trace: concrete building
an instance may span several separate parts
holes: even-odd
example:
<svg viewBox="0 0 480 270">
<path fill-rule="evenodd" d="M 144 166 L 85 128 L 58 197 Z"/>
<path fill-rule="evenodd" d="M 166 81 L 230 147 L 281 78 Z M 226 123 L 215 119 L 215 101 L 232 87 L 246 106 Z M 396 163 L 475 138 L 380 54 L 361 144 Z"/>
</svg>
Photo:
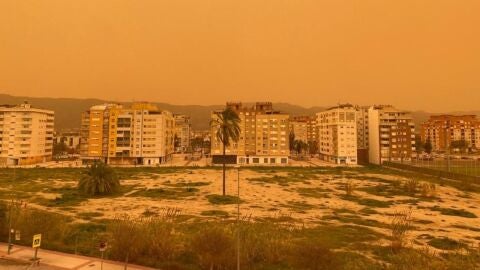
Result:
<svg viewBox="0 0 480 270">
<path fill-rule="evenodd" d="M 73 149 L 78 149 L 78 148 L 80 144 L 80 133 L 78 132 L 64 132 L 62 133 L 56 133 L 54 137 L 54 144 L 59 144 L 63 142 L 68 148 Z"/>
<path fill-rule="evenodd" d="M 411 160 L 412 154 L 415 150 L 415 126 L 411 115 L 408 111 L 399 110 L 389 105 L 371 106 L 368 111 L 369 147 L 369 162 L 375 164 L 381 164 L 385 161 L 406 161 Z"/>
<path fill-rule="evenodd" d="M 320 159 L 333 163 L 340 164 L 357 164 L 357 131 L 356 108 L 350 104 L 346 104 L 331 108 L 323 112 L 317 113 L 317 121 L 319 128 L 319 149 Z"/>
<path fill-rule="evenodd" d="M 121 105 L 115 104 L 109 104 L 93 106 L 87 111 L 82 114 L 81 139 L 81 153 L 82 159 L 86 161 L 94 159 L 100 159 L 109 164 L 118 165 L 157 165 L 168 161 L 172 156 L 174 149 L 174 140 L 175 122 L 173 114 L 167 111 L 160 110 L 154 105 L 147 103 L 134 103 L 130 107 L 126 108 Z"/>
<path fill-rule="evenodd" d="M 368 163 L 369 136 L 369 132 L 368 123 L 369 120 L 368 115 L 369 106 L 356 106 L 357 116 L 356 115 L 357 121 L 357 153 L 358 163 Z"/>
<path fill-rule="evenodd" d="M 288 164 L 289 150 L 289 115 L 274 110 L 271 102 L 258 102 L 251 106 L 246 106 L 241 103 L 230 102 L 226 105 L 233 110 L 239 115 L 241 132 L 238 143 L 233 143 L 226 150 L 226 154 L 235 156 L 238 164 L 269 165 L 283 165 Z M 211 155 L 215 157 L 222 155 L 222 143 L 216 138 L 216 134 L 218 127 L 212 125 L 211 132 Z M 212 112 L 212 119 L 216 119 L 221 111 Z"/>
<path fill-rule="evenodd" d="M 294 116 L 296 117 L 291 117 L 289 122 L 290 124 L 290 132 L 293 132 L 295 135 L 295 140 L 300 140 L 306 143 L 314 143 L 312 142 L 318 143 L 318 127 L 315 116 Z"/>
<path fill-rule="evenodd" d="M 474 115 L 440 115 L 436 116 L 431 116 L 429 120 L 422 124 L 421 129 L 421 140 L 424 142 L 431 141 L 433 151 L 445 151 L 449 149 L 452 142 L 457 141 L 465 141 L 468 148 L 475 149 L 480 148 L 480 120 Z"/>
<path fill-rule="evenodd" d="M 175 141 L 176 147 L 175 151 L 178 152 L 185 152 L 190 148 L 191 134 L 191 127 L 190 118 L 189 116 L 181 115 L 174 115 L 175 119 Z"/>
<path fill-rule="evenodd" d="M 29 165 L 48 161 L 52 159 L 53 143 L 54 119 L 54 111 L 36 108 L 27 103 L 19 105 L 0 105 L 0 165 L 4 166 L 17 165 Z"/>
</svg>

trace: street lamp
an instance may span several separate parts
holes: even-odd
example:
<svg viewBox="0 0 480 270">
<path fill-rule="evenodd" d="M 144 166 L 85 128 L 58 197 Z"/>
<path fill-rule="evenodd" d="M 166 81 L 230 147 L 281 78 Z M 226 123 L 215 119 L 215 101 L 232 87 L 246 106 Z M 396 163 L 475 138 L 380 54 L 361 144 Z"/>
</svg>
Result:
<svg viewBox="0 0 480 270">
<path fill-rule="evenodd" d="M 237 170 L 237 270 L 240 270 L 240 165 L 236 165 L 234 166 Z"/>
</svg>

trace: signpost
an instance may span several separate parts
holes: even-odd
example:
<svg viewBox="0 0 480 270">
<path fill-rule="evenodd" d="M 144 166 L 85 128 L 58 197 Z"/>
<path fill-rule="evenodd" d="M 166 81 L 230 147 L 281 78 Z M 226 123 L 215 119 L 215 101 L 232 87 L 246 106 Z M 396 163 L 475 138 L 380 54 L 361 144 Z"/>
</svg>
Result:
<svg viewBox="0 0 480 270">
<path fill-rule="evenodd" d="M 103 270 L 103 266 L 104 254 L 105 250 L 106 252 L 107 246 L 108 248 L 107 242 L 102 240 L 101 242 L 100 240 L 99 246 L 99 250 L 101 253 L 101 270 Z"/>
<path fill-rule="evenodd" d="M 33 240 L 32 247 L 33 248 L 35 249 L 34 253 L 34 257 L 33 260 L 36 261 L 37 261 L 38 248 L 41 246 L 41 240 L 42 236 L 41 234 L 37 234 L 33 236 Z"/>
</svg>

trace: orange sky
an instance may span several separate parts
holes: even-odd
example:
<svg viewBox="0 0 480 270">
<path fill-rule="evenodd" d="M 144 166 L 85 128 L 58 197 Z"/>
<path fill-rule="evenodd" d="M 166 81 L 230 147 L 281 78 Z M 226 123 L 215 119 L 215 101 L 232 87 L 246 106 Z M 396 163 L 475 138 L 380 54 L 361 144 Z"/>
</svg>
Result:
<svg viewBox="0 0 480 270">
<path fill-rule="evenodd" d="M 0 93 L 19 95 L 60 97 L 92 97 L 121 101 L 142 100 L 159 101 L 177 104 L 223 104 L 226 100 L 287 102 L 308 106 L 333 104 L 346 101 L 363 104 L 390 103 L 402 108 L 436 111 L 480 109 L 480 0 L 206 0 L 0 0 Z"/>
</svg>

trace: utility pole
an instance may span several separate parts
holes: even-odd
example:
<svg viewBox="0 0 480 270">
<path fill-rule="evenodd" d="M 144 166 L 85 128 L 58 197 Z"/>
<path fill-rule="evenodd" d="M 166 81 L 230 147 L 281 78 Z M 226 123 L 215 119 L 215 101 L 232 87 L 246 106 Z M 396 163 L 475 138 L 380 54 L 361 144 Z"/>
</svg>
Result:
<svg viewBox="0 0 480 270">
<path fill-rule="evenodd" d="M 235 166 L 237 167 L 237 270 L 240 270 L 240 165 Z"/>
<path fill-rule="evenodd" d="M 12 229 L 13 231 L 12 224 L 12 220 L 14 205 L 15 204 L 14 199 L 14 193 L 12 189 L 12 198 L 8 211 L 9 215 L 8 230 L 8 239 L 7 254 L 10 255 L 13 244 L 12 243 Z M 17 180 L 16 179 L 16 168 L 14 164 L 13 166 L 13 181 Z"/>
<path fill-rule="evenodd" d="M 450 120 L 447 120 L 446 124 L 445 137 L 445 146 L 446 150 L 447 164 L 447 171 L 450 172 L 450 152 L 451 150 L 450 145 L 448 141 L 448 137 L 450 136 Z"/>
</svg>

